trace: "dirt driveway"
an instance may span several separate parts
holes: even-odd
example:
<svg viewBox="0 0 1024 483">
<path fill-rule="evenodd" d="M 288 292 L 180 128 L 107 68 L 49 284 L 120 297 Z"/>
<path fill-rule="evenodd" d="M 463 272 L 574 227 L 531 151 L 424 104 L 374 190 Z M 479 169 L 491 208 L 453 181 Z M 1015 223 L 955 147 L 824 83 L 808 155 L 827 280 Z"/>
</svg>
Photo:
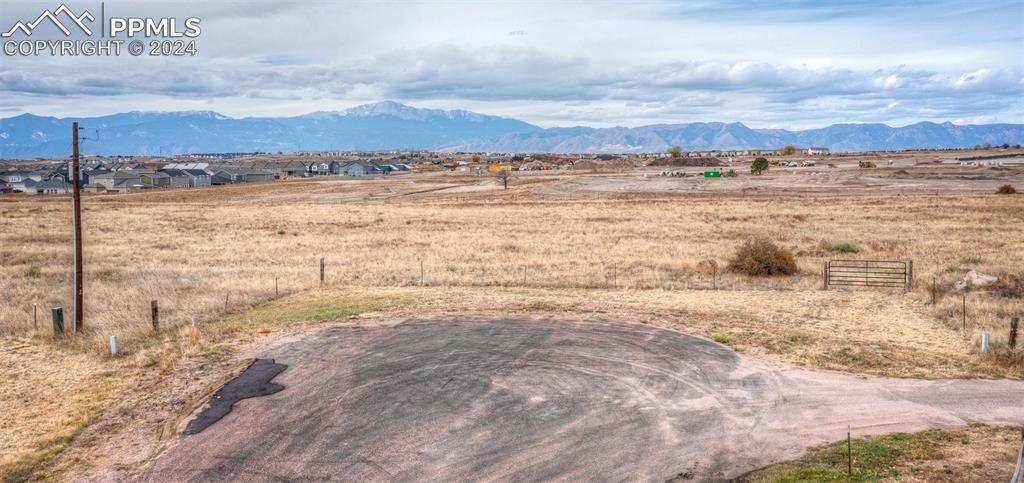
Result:
<svg viewBox="0 0 1024 483">
<path fill-rule="evenodd" d="M 931 381 L 870 378 L 805 370 L 741 358 L 729 349 L 708 340 L 650 326 L 599 321 L 536 318 L 509 320 L 418 320 L 382 325 L 332 328 L 276 348 L 260 356 L 289 367 L 272 381 L 285 389 L 268 396 L 242 400 L 219 422 L 172 445 L 139 477 L 144 480 L 260 481 L 334 479 L 353 481 L 582 480 L 630 480 L 661 481 L 678 476 L 699 481 L 733 477 L 769 463 L 794 458 L 811 446 L 844 438 L 849 424 L 856 436 L 962 425 L 971 422 L 1023 424 L 1024 381 Z"/>
</svg>

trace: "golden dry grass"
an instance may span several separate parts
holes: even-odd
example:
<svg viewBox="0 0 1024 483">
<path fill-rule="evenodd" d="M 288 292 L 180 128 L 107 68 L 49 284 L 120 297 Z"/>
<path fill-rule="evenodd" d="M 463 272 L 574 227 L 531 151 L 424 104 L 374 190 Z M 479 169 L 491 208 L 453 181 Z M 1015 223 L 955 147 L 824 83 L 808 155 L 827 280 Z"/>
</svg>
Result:
<svg viewBox="0 0 1024 483">
<path fill-rule="evenodd" d="M 932 280 L 947 286 L 969 268 L 988 273 L 1024 273 L 1024 197 L 971 196 L 925 197 L 678 197 L 662 199 L 573 201 L 530 201 L 532 186 L 520 186 L 519 201 L 490 202 L 505 192 L 475 191 L 479 180 L 469 179 L 458 202 L 428 194 L 381 201 L 346 201 L 383 192 L 413 191 L 435 187 L 364 182 L 306 182 L 223 190 L 170 192 L 85 199 L 86 323 L 95 333 L 95 350 L 101 351 L 109 334 L 119 334 L 129 351 L 135 336 L 148 331 L 150 300 L 160 299 L 164 324 L 180 324 L 259 303 L 275 296 L 275 278 L 282 293 L 317 285 L 319 257 L 325 257 L 329 282 L 363 286 L 397 285 L 662 288 L 681 289 L 712 286 L 711 276 L 696 269 L 699 261 L 711 259 L 723 266 L 737 245 L 752 237 L 764 236 L 795 252 L 802 273 L 790 278 L 750 279 L 728 275 L 717 281 L 720 288 L 771 288 L 814 291 L 820 284 L 820 264 L 830 256 L 822 243 L 852 242 L 862 247 L 861 253 L 841 257 L 913 260 L 921 293 Z M 0 275 L 0 332 L 23 336 L 48 333 L 32 327 L 32 304 L 38 305 L 43 325 L 47 325 L 49 306 L 70 306 L 68 205 L 64 202 L 31 200 L 0 204 Z M 971 327 L 1001 326 L 1016 307 L 1013 303 L 972 295 Z M 941 299 L 935 315 L 952 322 L 958 312 L 950 311 L 955 299 Z"/>
<path fill-rule="evenodd" d="M 867 196 L 886 175 L 862 181 L 841 172 L 822 182 L 785 174 L 763 181 L 769 185 L 796 186 L 795 192 L 753 196 L 745 192 L 708 193 L 697 180 L 674 181 L 629 175 L 581 175 L 521 176 L 507 192 L 488 178 L 430 174 L 391 180 L 325 180 L 85 198 L 86 337 L 51 338 L 48 308 L 70 305 L 69 209 L 66 199 L 0 197 L 0 353 L 5 373 L 21 375 L 0 392 L 0 404 L 16 431 L 4 433 L 0 446 L 9 462 L 47 458 L 47 433 L 73 437 L 96 413 L 67 413 L 72 395 L 82 393 L 100 410 L 115 398 L 117 378 L 105 376 L 112 364 L 126 364 L 132 371 L 117 371 L 118 377 L 151 367 L 162 371 L 195 351 L 180 330 L 194 316 L 202 325 L 226 315 L 233 321 L 220 335 L 229 338 L 249 323 L 261 326 L 259 313 L 283 322 L 340 317 L 351 312 L 348 306 L 336 310 L 331 301 L 355 293 L 365 298 L 357 311 L 388 306 L 382 299 L 398 301 L 384 315 L 397 317 L 454 312 L 521 313 L 569 312 L 666 325 L 724 341 L 739 350 L 810 366 L 877 374 L 932 377 L 1020 376 L 1019 359 L 982 359 L 974 352 L 979 329 L 993 330 L 996 346 L 1005 342 L 1008 317 L 1021 310 L 1021 300 L 971 293 L 966 334 L 959 331 L 959 297 L 946 295 L 932 308 L 926 286 L 933 280 L 946 287 L 968 270 L 1024 275 L 1024 196 L 997 196 L 966 181 L 961 194 L 924 195 L 937 185 L 900 186 L 916 196 Z M 822 247 L 846 242 L 858 245 L 862 251 L 840 257 L 915 260 L 917 291 L 820 291 L 821 261 L 833 256 Z M 721 268 L 739 243 L 756 236 L 768 237 L 795 253 L 801 273 L 791 277 L 762 279 L 723 274 L 714 282 L 705 261 L 714 259 Z M 345 287 L 304 293 L 288 299 L 302 307 L 281 315 L 271 307 L 247 312 L 265 301 L 318 286 L 319 258 L 326 258 L 328 286 Z M 165 336 L 151 337 L 149 303 L 160 300 Z M 115 362 L 104 356 L 109 335 L 117 335 L 128 357 Z M 39 306 L 39 328 L 32 327 L 32 305 Z M 50 418 L 54 413 L 69 414 L 66 420 Z M 106 377 L 111 386 L 95 385 Z"/>
</svg>

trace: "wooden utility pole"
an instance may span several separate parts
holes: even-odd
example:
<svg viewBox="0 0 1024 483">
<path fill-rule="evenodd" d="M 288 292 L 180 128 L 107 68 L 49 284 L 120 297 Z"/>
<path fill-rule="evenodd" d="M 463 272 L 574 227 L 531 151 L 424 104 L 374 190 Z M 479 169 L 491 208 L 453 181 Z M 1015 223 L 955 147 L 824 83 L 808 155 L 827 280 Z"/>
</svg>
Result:
<svg viewBox="0 0 1024 483">
<path fill-rule="evenodd" d="M 83 283 L 82 239 L 81 218 L 80 178 L 79 157 L 79 128 L 77 122 L 72 122 L 73 134 L 72 177 L 72 199 L 73 211 L 74 275 L 73 279 L 74 287 L 73 311 L 74 315 L 74 332 L 77 333 L 83 329 L 83 317 L 84 313 L 83 300 L 84 296 Z"/>
</svg>

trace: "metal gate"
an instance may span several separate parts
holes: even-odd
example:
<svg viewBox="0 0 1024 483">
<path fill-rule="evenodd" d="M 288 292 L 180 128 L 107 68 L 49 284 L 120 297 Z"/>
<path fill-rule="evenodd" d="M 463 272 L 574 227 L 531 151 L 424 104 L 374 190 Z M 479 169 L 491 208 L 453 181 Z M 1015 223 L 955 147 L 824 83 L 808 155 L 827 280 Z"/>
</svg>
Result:
<svg viewBox="0 0 1024 483">
<path fill-rule="evenodd" d="M 913 261 L 851 260 L 830 260 L 825 263 L 823 272 L 825 289 L 832 286 L 882 287 L 903 288 L 908 291 L 913 289 Z"/>
</svg>

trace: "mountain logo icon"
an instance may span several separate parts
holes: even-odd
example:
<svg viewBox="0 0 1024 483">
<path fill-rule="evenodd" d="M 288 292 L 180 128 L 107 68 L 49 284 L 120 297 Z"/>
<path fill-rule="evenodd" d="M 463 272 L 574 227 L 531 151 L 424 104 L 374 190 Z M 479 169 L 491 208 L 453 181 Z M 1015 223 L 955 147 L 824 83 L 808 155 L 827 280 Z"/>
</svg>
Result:
<svg viewBox="0 0 1024 483">
<path fill-rule="evenodd" d="M 74 25 L 88 36 L 92 35 L 91 29 L 85 24 L 85 20 L 92 22 L 96 20 L 90 12 L 86 11 L 80 15 L 75 15 L 66 5 L 62 4 L 52 12 L 47 9 L 37 18 L 34 21 L 26 23 L 21 21 L 16 22 L 7 32 L 0 33 L 0 37 L 11 37 L 14 33 L 19 31 L 23 32 L 26 36 L 30 36 L 33 30 L 47 19 L 49 20 L 68 37 L 73 32 L 58 18 L 61 14 L 65 15 Z"/>
</svg>

